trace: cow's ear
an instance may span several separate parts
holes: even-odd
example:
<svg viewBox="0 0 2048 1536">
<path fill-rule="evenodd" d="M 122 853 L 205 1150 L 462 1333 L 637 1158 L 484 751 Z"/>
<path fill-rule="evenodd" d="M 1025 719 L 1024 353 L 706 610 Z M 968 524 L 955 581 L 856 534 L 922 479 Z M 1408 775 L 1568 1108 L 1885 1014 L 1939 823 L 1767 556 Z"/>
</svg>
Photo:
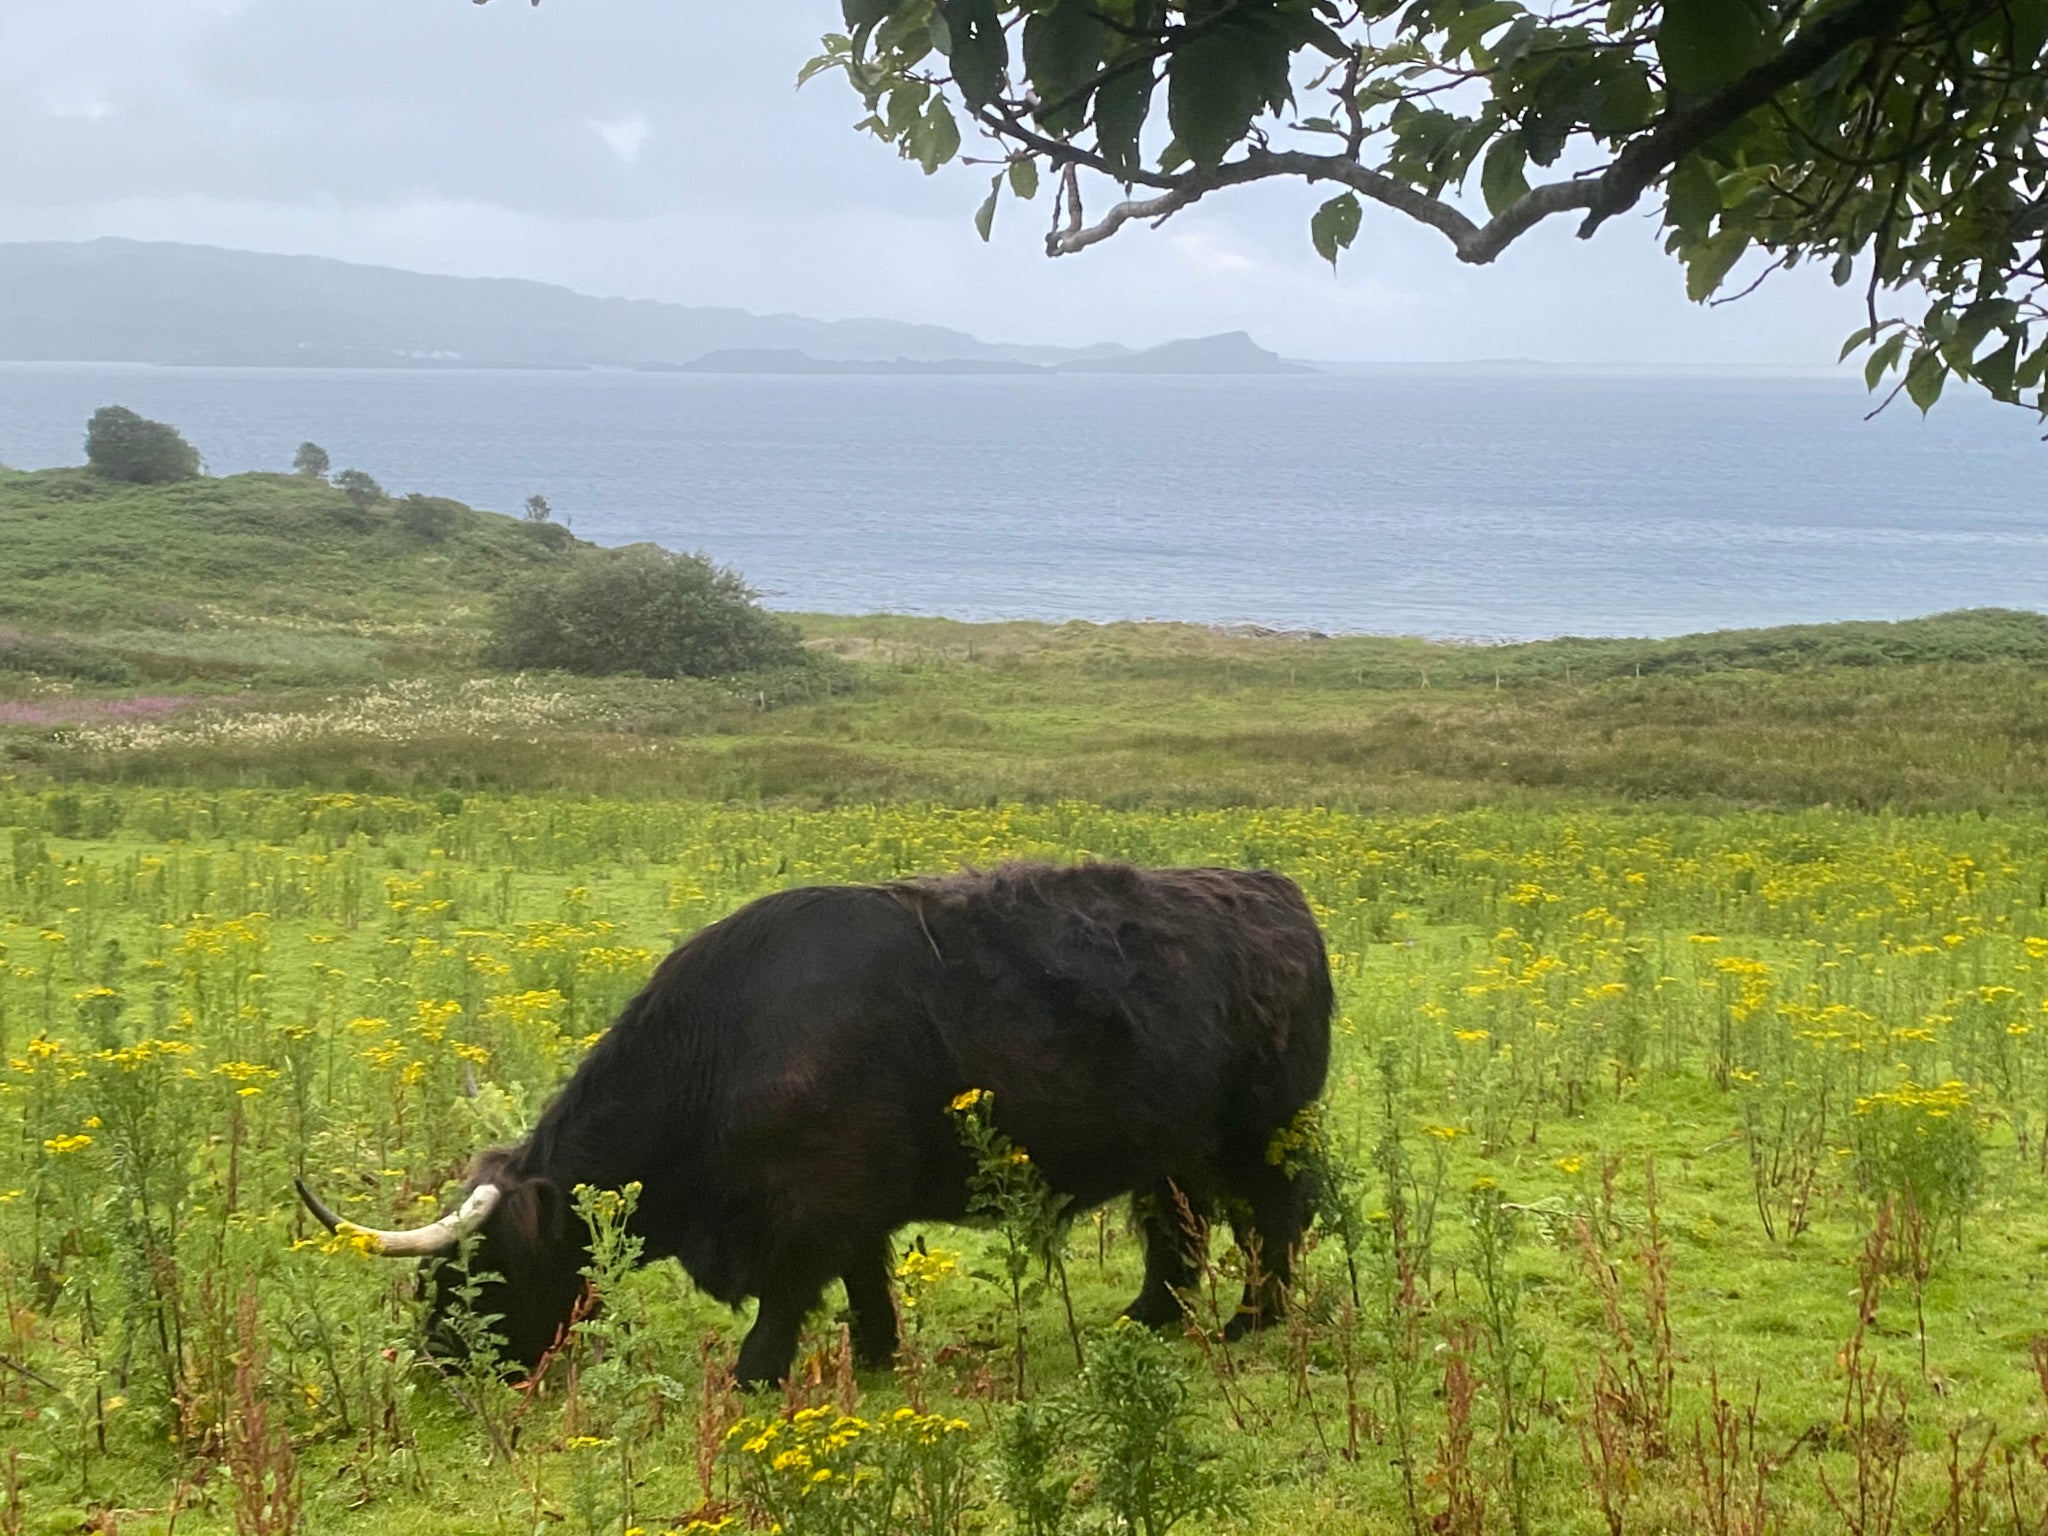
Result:
<svg viewBox="0 0 2048 1536">
<path fill-rule="evenodd" d="M 553 1243 L 561 1238 L 566 1228 L 568 1204 L 560 1188 L 554 1181 L 544 1178 L 533 1178 L 520 1181 L 511 1187 L 507 1201 L 509 1215 L 514 1230 L 525 1243 L 532 1244 Z"/>
<path fill-rule="evenodd" d="M 569 1230 L 571 1212 L 569 1200 L 559 1185 L 550 1178 L 535 1178 L 530 1185 L 535 1216 L 536 1235 L 549 1243 L 560 1242 Z"/>
</svg>

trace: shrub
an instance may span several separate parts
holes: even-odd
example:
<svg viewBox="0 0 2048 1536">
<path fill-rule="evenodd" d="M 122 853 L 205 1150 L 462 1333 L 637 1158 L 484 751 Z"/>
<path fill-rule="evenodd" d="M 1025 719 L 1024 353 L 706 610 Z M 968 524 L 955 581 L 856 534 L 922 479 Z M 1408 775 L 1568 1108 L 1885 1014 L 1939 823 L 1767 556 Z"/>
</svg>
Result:
<svg viewBox="0 0 2048 1536">
<path fill-rule="evenodd" d="M 537 493 L 527 497 L 524 504 L 526 520 L 536 523 L 548 523 L 552 515 L 551 507 L 544 495 Z"/>
<path fill-rule="evenodd" d="M 1963 1220 L 1978 1200 L 1982 1185 L 1982 1151 L 1977 1108 L 1970 1090 L 1961 1080 L 1924 1087 L 1907 1077 L 1894 1086 L 1856 1098 L 1851 1124 L 1855 1174 L 1864 1191 L 1873 1201 L 1894 1200 L 1904 1214 L 1950 1232 L 1960 1247 Z"/>
<path fill-rule="evenodd" d="M 173 426 L 144 418 L 123 406 L 109 406 L 98 409 L 89 420 L 85 448 L 90 469 L 107 478 L 135 484 L 162 484 L 196 478 L 200 473 L 200 455 Z"/>
<path fill-rule="evenodd" d="M 330 470 L 331 460 L 326 450 L 316 443 L 307 440 L 300 444 L 294 455 L 293 469 L 296 474 L 313 479 L 325 479 Z"/>
<path fill-rule="evenodd" d="M 1194 1435 L 1184 1373 L 1171 1347 L 1147 1329 L 1126 1319 L 1097 1336 L 1068 1414 L 1072 1442 L 1088 1449 L 1098 1501 L 1108 1509 L 1109 1529 L 1123 1536 L 1160 1536 L 1185 1520 L 1241 1513 L 1242 1495 L 1205 1456 Z"/>
<path fill-rule="evenodd" d="M 447 499 L 412 493 L 402 498 L 398 505 L 398 519 L 406 529 L 422 538 L 435 542 L 443 540 L 453 531 L 463 510 L 461 504 Z"/>
<path fill-rule="evenodd" d="M 0 670 L 111 684 L 126 684 L 136 681 L 135 669 L 119 658 L 80 644 L 51 636 L 35 636 L 0 627 Z"/>
<path fill-rule="evenodd" d="M 573 532 L 562 524 L 549 521 L 525 521 L 520 526 L 522 533 L 548 551 L 559 553 L 574 549 L 578 542 Z"/>
<path fill-rule="evenodd" d="M 385 494 L 380 484 L 366 472 L 356 469 L 346 469 L 333 476 L 333 485 L 344 494 L 360 512 L 383 500 Z"/>
<path fill-rule="evenodd" d="M 795 662 L 803 657 L 794 627 L 764 611 L 740 575 L 699 555 L 679 555 L 647 546 L 581 556 L 561 570 L 538 573 L 516 584 L 500 597 L 485 654 L 489 663 L 510 669 L 554 669 L 590 675 L 637 674 L 653 677 L 714 676 Z"/>
</svg>

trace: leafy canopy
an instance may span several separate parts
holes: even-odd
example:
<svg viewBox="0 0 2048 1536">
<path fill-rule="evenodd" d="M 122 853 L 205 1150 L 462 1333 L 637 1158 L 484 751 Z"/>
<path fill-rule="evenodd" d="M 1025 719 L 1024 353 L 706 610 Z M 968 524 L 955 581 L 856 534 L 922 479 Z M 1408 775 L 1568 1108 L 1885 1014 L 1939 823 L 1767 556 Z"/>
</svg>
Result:
<svg viewBox="0 0 2048 1536">
<path fill-rule="evenodd" d="M 88 466 L 105 478 L 137 484 L 161 484 L 197 478 L 201 471 L 200 455 L 173 426 L 144 418 L 122 406 L 108 406 L 98 409 L 89 420 L 85 445 Z"/>
<path fill-rule="evenodd" d="M 1582 238 L 1651 198 L 1696 301 L 1718 294 L 1747 254 L 1769 270 L 1821 261 L 1838 284 L 1863 283 L 1869 319 L 1843 350 L 1865 349 L 1870 386 L 1890 380 L 1925 410 L 1952 376 L 2048 413 L 2043 237 L 2048 231 L 2046 0 L 1266 0 L 842 0 L 846 27 L 802 73 L 843 72 L 868 108 L 862 126 L 930 173 L 962 155 L 963 131 L 981 134 L 997 169 L 976 221 L 985 239 L 1004 194 L 1028 200 L 1051 181 L 1049 254 L 1076 254 L 1136 220 L 1159 220 L 1221 189 L 1280 178 L 1332 187 L 1309 224 L 1314 249 L 1332 262 L 1359 237 L 1370 204 L 1439 230 L 1463 261 L 1486 264 L 1541 221 L 1575 217 Z"/>
<path fill-rule="evenodd" d="M 486 655 L 491 664 L 511 669 L 559 670 L 590 675 L 638 674 L 651 677 L 718 676 L 799 662 L 804 656 L 795 627 L 763 610 L 740 575 L 699 555 L 678 555 L 646 545 L 578 556 L 564 568 L 531 575 L 504 592 L 495 610 Z"/>
</svg>

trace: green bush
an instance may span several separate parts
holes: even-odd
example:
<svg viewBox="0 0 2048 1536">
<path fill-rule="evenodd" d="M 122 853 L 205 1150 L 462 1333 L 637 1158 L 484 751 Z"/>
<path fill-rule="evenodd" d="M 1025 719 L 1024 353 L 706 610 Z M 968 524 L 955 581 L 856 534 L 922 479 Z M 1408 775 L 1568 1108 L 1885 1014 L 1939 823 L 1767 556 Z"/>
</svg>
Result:
<svg viewBox="0 0 2048 1536">
<path fill-rule="evenodd" d="M 764 611 L 740 575 L 699 555 L 680 555 L 639 545 L 629 550 L 582 555 L 561 570 L 540 572 L 517 583 L 499 598 L 485 655 L 488 663 L 509 669 L 553 669 L 591 675 L 638 674 L 653 677 L 716 676 L 793 663 L 804 658 L 796 628 Z"/>
<path fill-rule="evenodd" d="M 201 470 L 199 454 L 173 426 L 144 418 L 122 406 L 105 406 L 96 411 L 89 421 L 85 443 L 88 466 L 106 478 L 137 484 L 160 484 L 196 478 Z"/>
<path fill-rule="evenodd" d="M 29 635 L 12 629 L 0 628 L 0 670 L 111 684 L 125 684 L 137 681 L 135 669 L 119 658 L 58 637 Z"/>
<path fill-rule="evenodd" d="M 334 477 L 334 488 L 354 503 L 358 511 L 366 510 L 384 499 L 384 488 L 368 473 L 359 469 L 345 469 Z"/>
<path fill-rule="evenodd" d="M 441 542 L 454 530 L 464 510 L 461 504 L 447 499 L 412 493 L 403 497 L 398 504 L 397 515 L 402 526 L 419 537 L 434 542 Z"/>
</svg>

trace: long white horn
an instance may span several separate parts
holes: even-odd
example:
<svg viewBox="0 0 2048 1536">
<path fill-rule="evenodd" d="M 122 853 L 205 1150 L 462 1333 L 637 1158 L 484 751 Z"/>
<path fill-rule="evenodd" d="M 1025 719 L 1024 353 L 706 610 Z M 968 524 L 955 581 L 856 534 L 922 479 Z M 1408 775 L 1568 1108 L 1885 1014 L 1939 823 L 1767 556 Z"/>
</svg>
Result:
<svg viewBox="0 0 2048 1536">
<path fill-rule="evenodd" d="M 472 1190 L 457 1210 L 422 1228 L 404 1231 L 368 1228 L 339 1217 L 316 1196 L 303 1181 L 295 1179 L 297 1190 L 308 1209 L 329 1231 L 341 1234 L 359 1234 L 373 1239 L 380 1254 L 393 1257 L 424 1256 L 448 1253 L 458 1247 L 462 1239 L 483 1225 L 502 1198 L 503 1192 L 496 1184 L 485 1183 Z"/>
</svg>

